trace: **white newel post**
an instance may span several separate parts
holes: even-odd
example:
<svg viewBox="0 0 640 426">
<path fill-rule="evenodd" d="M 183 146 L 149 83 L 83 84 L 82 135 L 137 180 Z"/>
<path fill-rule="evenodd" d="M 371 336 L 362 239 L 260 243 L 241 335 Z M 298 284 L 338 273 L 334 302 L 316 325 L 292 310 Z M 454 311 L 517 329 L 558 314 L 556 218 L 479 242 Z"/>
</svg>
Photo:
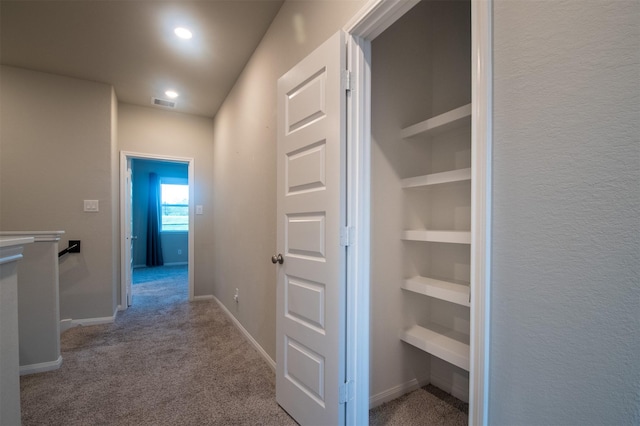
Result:
<svg viewBox="0 0 640 426">
<path fill-rule="evenodd" d="M 0 231 L 0 237 L 33 237 L 34 243 L 24 247 L 23 259 L 18 265 L 18 318 L 19 340 L 19 362 L 21 375 L 54 370 L 60 367 L 62 360 L 60 349 L 59 286 L 59 276 L 58 243 L 64 231 Z"/>
<path fill-rule="evenodd" d="M 18 281 L 17 274 L 18 262 L 23 256 L 23 247 L 33 242 L 33 237 L 0 237 L 0 425 L 20 425 L 21 421 L 20 404 L 19 363 L 18 309 Z"/>
</svg>

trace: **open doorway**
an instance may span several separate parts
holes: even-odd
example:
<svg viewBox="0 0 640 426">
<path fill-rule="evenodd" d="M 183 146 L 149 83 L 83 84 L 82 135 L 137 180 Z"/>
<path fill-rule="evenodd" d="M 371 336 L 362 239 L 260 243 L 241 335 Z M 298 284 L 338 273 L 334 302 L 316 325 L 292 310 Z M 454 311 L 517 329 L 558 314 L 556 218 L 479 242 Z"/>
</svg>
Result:
<svg viewBox="0 0 640 426">
<path fill-rule="evenodd" d="M 131 304 L 136 303 L 137 296 L 163 288 L 175 297 L 188 300 L 188 267 L 189 193 L 188 164 L 180 162 L 136 158 L 131 161 L 132 205 L 132 258 L 133 266 Z"/>
<path fill-rule="evenodd" d="M 403 324 L 399 327 L 389 327 L 384 322 L 384 314 L 391 318 L 394 313 L 379 294 L 376 300 L 370 300 L 370 291 L 376 291 L 372 276 L 372 264 L 376 261 L 373 251 L 376 240 L 380 242 L 380 235 L 372 235 L 374 222 L 380 219 L 380 212 L 374 213 L 373 197 L 386 196 L 375 183 L 390 183 L 385 180 L 374 181 L 373 173 L 379 173 L 381 169 L 373 170 L 374 140 L 373 123 L 378 117 L 373 116 L 372 81 L 374 72 L 378 73 L 375 78 L 383 77 L 372 66 L 372 45 L 375 39 L 397 22 L 420 1 L 392 2 L 381 0 L 371 0 L 344 28 L 349 35 L 348 66 L 351 73 L 348 104 L 350 109 L 347 176 L 348 210 L 348 224 L 356 230 L 371 230 L 372 232 L 356 232 L 354 244 L 348 246 L 347 303 L 349 323 L 347 329 L 348 341 L 346 367 L 349 374 L 348 379 L 354 381 L 355 397 L 352 403 L 347 403 L 347 424 L 358 424 L 368 421 L 370 404 L 375 404 L 404 392 L 413 382 L 405 382 L 384 392 L 385 386 L 380 384 L 380 376 L 372 377 L 370 390 L 370 366 L 385 375 L 402 367 L 402 362 L 386 362 L 377 370 L 375 364 L 382 363 L 361 354 L 377 345 L 370 337 L 384 327 L 390 328 L 388 336 L 393 336 L 395 347 L 404 346 L 405 352 L 422 350 L 400 339 L 398 335 L 411 329 L 413 324 L 419 325 L 423 318 L 436 310 L 428 311 L 412 308 L 421 301 L 431 305 L 430 295 L 420 294 L 411 299 L 410 290 L 401 288 L 404 281 L 412 276 L 411 264 L 405 266 L 405 262 L 416 258 L 415 253 L 437 246 L 438 250 L 459 246 L 462 242 L 455 243 L 408 241 L 413 235 L 413 223 L 407 222 L 415 219 L 410 210 L 403 210 L 401 217 L 401 231 L 393 234 L 393 242 L 401 247 L 398 252 L 387 251 L 381 262 L 386 266 L 390 256 L 396 261 L 400 258 L 398 271 L 403 272 L 390 279 L 397 300 L 412 307 L 411 311 L 401 309 Z M 469 322 L 464 324 L 468 346 L 464 345 L 470 363 L 461 370 L 468 371 L 468 381 L 464 382 L 465 397 L 469 402 L 469 424 L 487 424 L 489 349 L 489 288 L 490 284 L 491 170 L 491 19 L 492 1 L 470 1 L 470 26 L 464 32 L 470 36 L 471 50 L 470 55 L 467 47 L 467 59 L 471 56 L 470 64 L 449 73 L 441 69 L 429 69 L 429 73 L 436 72 L 439 79 L 446 80 L 470 71 L 471 85 L 471 115 L 465 113 L 465 121 L 470 121 L 470 137 L 471 149 L 466 149 L 466 162 L 470 150 L 470 167 L 454 165 L 451 169 L 434 170 L 407 175 L 401 178 L 413 178 L 423 173 L 433 176 L 426 181 L 443 185 L 465 186 L 461 191 L 471 192 L 464 201 L 468 213 L 464 223 L 453 223 L 452 230 L 462 232 L 471 238 L 466 270 L 468 274 L 464 282 L 469 288 L 466 299 L 470 307 L 462 306 L 457 310 L 467 309 Z M 411 127 L 416 120 L 431 121 L 427 127 L 434 122 L 429 119 L 460 107 L 456 105 L 446 106 L 440 103 L 447 101 L 443 83 L 432 87 L 438 102 L 432 97 L 424 116 L 404 117 L 399 125 Z M 445 173 L 458 168 L 470 168 L 470 183 L 449 181 L 434 182 L 433 175 L 444 177 Z M 394 204 L 387 196 L 386 203 L 411 207 L 408 198 L 412 197 L 414 190 L 411 181 L 403 181 L 407 184 Z M 440 50 L 443 46 L 430 43 L 424 46 L 449 59 L 459 59 L 457 53 L 448 58 L 448 52 Z M 406 75 L 425 75 L 418 67 L 405 66 Z M 434 226 L 442 226 L 434 219 L 444 219 L 442 211 L 433 212 Z M 394 48 L 406 49 L 417 38 L 413 37 Z M 443 275 L 434 269 L 439 266 L 435 256 L 429 256 L 436 275 Z M 420 142 L 398 141 L 399 144 L 420 146 Z M 433 300 L 433 304 L 440 308 L 449 301 Z M 436 35 L 433 40 L 451 42 L 449 38 Z M 377 310 L 372 305 L 381 300 L 383 306 Z M 407 109 L 411 105 L 399 104 L 411 114 L 416 113 Z M 375 338 L 380 348 L 380 337 L 385 334 L 377 334 Z M 441 131 L 446 121 L 437 120 Z M 422 206 L 420 196 L 416 194 L 418 205 Z M 463 200 L 462 195 L 455 193 L 456 199 Z M 427 28 L 423 25 L 416 27 L 418 31 Z M 459 281 L 455 274 L 450 282 Z M 378 103 L 379 108 L 391 105 Z M 463 324 L 453 324 L 454 330 Z M 433 2 L 441 5 L 451 2 Z M 457 40 L 460 33 L 452 35 Z M 455 214 L 450 216 L 454 220 L 458 218 Z M 445 362 L 438 359 L 433 364 Z M 438 355 L 427 354 L 433 359 Z M 424 272 L 415 271 L 415 276 Z M 468 80 L 465 85 L 468 94 Z M 395 82 L 405 78 L 400 76 Z M 432 153 L 437 150 L 431 146 Z M 397 131 L 401 135 L 407 132 Z M 461 368 L 454 364 L 452 368 Z M 434 248 L 433 253 L 439 254 Z M 408 256 L 402 257 L 405 252 Z"/>
<path fill-rule="evenodd" d="M 171 291 L 172 297 L 193 300 L 193 227 L 194 218 L 193 197 L 193 159 L 158 156 L 144 154 L 121 152 L 121 159 L 121 256 L 122 262 L 120 306 L 123 310 L 135 303 L 135 291 L 142 292 L 156 291 L 155 286 L 165 285 L 176 286 Z"/>
</svg>

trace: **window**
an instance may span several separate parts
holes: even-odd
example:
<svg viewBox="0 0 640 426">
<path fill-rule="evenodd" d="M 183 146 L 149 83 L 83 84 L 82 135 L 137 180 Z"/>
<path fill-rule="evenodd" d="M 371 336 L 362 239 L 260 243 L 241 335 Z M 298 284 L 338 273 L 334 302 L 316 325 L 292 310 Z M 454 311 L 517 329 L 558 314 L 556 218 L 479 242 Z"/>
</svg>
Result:
<svg viewBox="0 0 640 426">
<path fill-rule="evenodd" d="M 161 231 L 188 231 L 189 219 L 189 212 L 188 208 L 189 200 L 189 186 L 182 184 L 167 184 L 161 183 L 161 208 L 162 214 L 161 227 Z"/>
</svg>

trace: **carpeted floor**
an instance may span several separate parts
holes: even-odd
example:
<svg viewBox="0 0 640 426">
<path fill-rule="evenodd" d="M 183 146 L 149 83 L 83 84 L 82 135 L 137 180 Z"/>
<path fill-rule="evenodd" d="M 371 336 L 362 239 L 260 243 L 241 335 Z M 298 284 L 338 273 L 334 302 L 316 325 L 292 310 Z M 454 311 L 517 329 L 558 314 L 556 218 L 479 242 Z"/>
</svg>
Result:
<svg viewBox="0 0 640 426">
<path fill-rule="evenodd" d="M 21 377 L 22 426 L 37 425 L 264 425 L 297 425 L 275 402 L 275 377 L 268 365 L 228 319 L 214 301 L 188 302 L 187 266 L 166 267 L 137 269 L 134 274 L 132 308 L 118 314 L 115 324 L 73 328 L 64 333 L 61 340 L 63 365 L 56 371 Z M 429 385 L 370 411 L 370 425 L 467 425 L 466 405 Z"/>
<path fill-rule="evenodd" d="M 389 426 L 429 425 L 440 426 L 466 426 L 468 422 L 468 404 L 463 402 L 432 385 L 428 385 L 370 410 L 370 426 L 384 425 Z"/>
<path fill-rule="evenodd" d="M 57 371 L 21 377 L 22 425 L 293 425 L 297 424 L 275 403 L 274 374 L 257 352 L 227 318 L 214 301 L 187 303 L 186 267 L 180 275 L 157 269 L 134 275 L 134 300 L 132 308 L 118 314 L 115 324 L 87 327 L 76 327 L 64 333 L 61 340 L 63 364 Z"/>
</svg>

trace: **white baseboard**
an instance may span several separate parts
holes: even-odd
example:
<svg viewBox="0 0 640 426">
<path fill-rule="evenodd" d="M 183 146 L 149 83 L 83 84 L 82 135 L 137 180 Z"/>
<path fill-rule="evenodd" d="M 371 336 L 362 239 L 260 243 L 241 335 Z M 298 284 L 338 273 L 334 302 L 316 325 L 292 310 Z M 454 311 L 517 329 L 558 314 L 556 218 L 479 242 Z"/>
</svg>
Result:
<svg viewBox="0 0 640 426">
<path fill-rule="evenodd" d="M 188 262 L 186 261 L 183 261 L 179 262 L 168 262 L 163 264 L 163 266 L 177 266 L 188 265 Z M 139 265 L 135 265 L 134 264 L 133 269 L 136 269 L 147 268 L 146 264 L 140 264 Z"/>
<path fill-rule="evenodd" d="M 448 393 L 464 402 L 469 402 L 469 384 L 467 380 L 466 383 L 459 382 L 457 383 L 452 382 L 451 378 L 443 376 L 439 376 L 436 369 L 431 374 L 430 383 L 442 390 Z"/>
<path fill-rule="evenodd" d="M 213 295 L 203 295 L 199 296 L 195 296 L 190 300 L 196 302 L 200 301 L 213 300 L 215 299 Z"/>
<path fill-rule="evenodd" d="M 379 393 L 371 396 L 369 402 L 370 409 L 374 408 L 384 403 L 395 399 L 407 393 L 429 384 L 429 380 L 427 379 L 419 380 L 415 378 L 407 382 L 398 385 Z"/>
<path fill-rule="evenodd" d="M 276 363 L 260 345 L 242 325 L 222 303 L 215 296 L 211 296 L 212 299 L 216 301 L 219 306 L 244 336 L 255 348 L 264 359 L 272 370 L 275 372 L 276 368 Z"/>
<path fill-rule="evenodd" d="M 59 356 L 57 360 L 41 363 L 27 365 L 19 367 L 19 373 L 21 376 L 24 375 L 32 374 L 50 371 L 58 369 L 62 364 L 62 356 Z"/>
<path fill-rule="evenodd" d="M 61 334 L 65 331 L 71 328 L 79 326 L 89 326 L 107 324 L 114 323 L 118 312 L 120 308 L 119 304 L 114 311 L 113 315 L 108 317 L 87 318 L 83 319 L 64 319 L 60 321 L 60 332 Z"/>
<path fill-rule="evenodd" d="M 68 318 L 70 319 L 64 319 L 60 320 L 60 334 L 64 333 L 66 331 L 74 326 L 72 322 L 72 319 Z"/>
</svg>

